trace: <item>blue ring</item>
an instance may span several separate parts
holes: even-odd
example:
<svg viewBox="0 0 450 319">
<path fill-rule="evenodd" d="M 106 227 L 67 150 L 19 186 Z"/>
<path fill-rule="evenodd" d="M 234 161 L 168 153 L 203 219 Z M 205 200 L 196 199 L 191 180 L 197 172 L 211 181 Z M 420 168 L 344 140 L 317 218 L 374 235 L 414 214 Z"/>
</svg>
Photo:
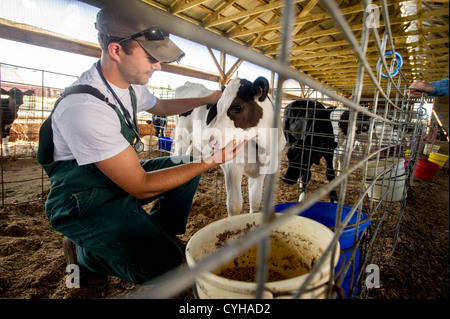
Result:
<svg viewBox="0 0 450 319">
<path fill-rule="evenodd" d="M 399 71 L 403 64 L 403 59 L 401 55 L 397 52 L 395 52 L 395 56 L 398 62 L 396 67 L 394 71 L 390 74 L 391 76 L 392 77 L 397 75 Z M 380 68 L 382 60 L 381 58 L 380 58 L 377 63 L 376 70 L 377 68 L 377 72 L 381 72 L 381 76 L 384 78 L 387 78 L 388 76 L 384 74 L 382 70 Z M 385 58 L 388 56 L 393 54 L 392 51 L 389 51 L 384 54 Z"/>
<path fill-rule="evenodd" d="M 427 115 L 427 111 L 426 108 L 425 108 L 422 106 L 420 106 L 416 111 L 419 116 L 419 117 L 423 117 Z M 423 110 L 424 112 L 422 115 L 420 112 L 420 110 Z"/>
</svg>

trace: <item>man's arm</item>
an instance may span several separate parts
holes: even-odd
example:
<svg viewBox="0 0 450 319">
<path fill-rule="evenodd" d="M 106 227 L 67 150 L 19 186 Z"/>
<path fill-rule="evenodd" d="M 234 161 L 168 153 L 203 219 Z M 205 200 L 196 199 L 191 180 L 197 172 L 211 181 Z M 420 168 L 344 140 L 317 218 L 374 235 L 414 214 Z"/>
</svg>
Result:
<svg viewBox="0 0 450 319">
<path fill-rule="evenodd" d="M 120 187 L 133 196 L 139 199 L 143 199 L 151 197 L 179 186 L 212 167 L 217 166 L 232 159 L 243 150 L 246 142 L 236 146 L 236 142 L 232 140 L 225 148 L 218 150 L 211 156 L 192 162 L 155 171 L 147 172 L 140 166 L 136 151 L 130 146 L 117 155 L 105 160 L 96 163 L 96 166 L 110 179 Z"/>
<path fill-rule="evenodd" d="M 204 97 L 192 98 L 168 99 L 157 99 L 156 104 L 150 109 L 147 111 L 150 113 L 163 116 L 167 116 L 176 115 L 192 110 L 193 108 L 208 104 L 216 104 L 222 95 L 222 91 L 218 90 Z"/>
<path fill-rule="evenodd" d="M 431 82 L 425 82 L 419 81 L 412 83 L 408 90 L 409 90 L 411 97 L 420 97 L 422 93 L 426 93 L 430 97 L 449 96 L 449 79 L 447 78 L 442 80 Z"/>
</svg>

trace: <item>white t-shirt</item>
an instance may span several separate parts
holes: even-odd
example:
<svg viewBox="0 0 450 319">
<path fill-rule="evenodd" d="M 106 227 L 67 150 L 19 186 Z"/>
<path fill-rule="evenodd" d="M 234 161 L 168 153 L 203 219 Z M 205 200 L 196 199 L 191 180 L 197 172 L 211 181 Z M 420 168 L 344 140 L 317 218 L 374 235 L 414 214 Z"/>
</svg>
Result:
<svg viewBox="0 0 450 319">
<path fill-rule="evenodd" d="M 120 132 L 121 128 L 119 117 L 115 111 L 103 101 L 89 94 L 72 94 L 62 99 L 58 105 L 52 117 L 52 122 L 54 149 L 54 160 L 76 160 L 79 165 L 86 165 L 107 159 L 118 154 L 130 145 Z M 83 73 L 73 85 L 87 84 L 96 88 L 109 99 L 109 102 L 116 105 L 120 108 L 118 103 L 102 81 L 94 64 L 91 69 Z M 137 112 L 147 111 L 155 105 L 156 99 L 144 85 L 132 85 L 137 97 Z M 111 87 L 132 116 L 133 114 L 129 89 L 121 89 L 109 83 Z"/>
</svg>

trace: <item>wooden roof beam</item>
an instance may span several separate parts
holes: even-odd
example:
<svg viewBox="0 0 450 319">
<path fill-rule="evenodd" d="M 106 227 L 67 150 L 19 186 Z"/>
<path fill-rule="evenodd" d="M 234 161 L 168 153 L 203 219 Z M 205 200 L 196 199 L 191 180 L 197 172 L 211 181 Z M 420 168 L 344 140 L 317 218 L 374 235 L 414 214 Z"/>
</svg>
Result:
<svg viewBox="0 0 450 319">
<path fill-rule="evenodd" d="M 0 38 L 49 48 L 72 53 L 88 56 L 96 58 L 100 58 L 101 50 L 98 44 L 78 40 L 29 25 L 14 22 L 6 19 L 0 18 Z M 162 71 L 207 80 L 219 83 L 219 76 L 213 73 L 196 70 L 192 68 L 173 64 L 165 64 L 161 64 Z"/>
<path fill-rule="evenodd" d="M 237 20 L 251 15 L 264 13 L 268 11 L 280 8 L 284 5 L 282 0 L 277 0 L 273 2 L 266 5 L 264 5 L 258 6 L 252 9 L 248 9 L 242 12 L 230 15 L 225 17 L 219 18 L 215 20 L 211 20 L 204 24 L 205 27 L 210 27 L 216 25 L 222 24 L 233 20 Z M 307 0 L 295 0 L 295 2 L 302 2 Z"/>
<path fill-rule="evenodd" d="M 187 10 L 197 6 L 209 0 L 193 0 L 189 2 L 185 3 L 187 2 L 184 0 L 178 0 L 171 6 L 169 10 L 172 14 L 176 14 Z"/>
</svg>

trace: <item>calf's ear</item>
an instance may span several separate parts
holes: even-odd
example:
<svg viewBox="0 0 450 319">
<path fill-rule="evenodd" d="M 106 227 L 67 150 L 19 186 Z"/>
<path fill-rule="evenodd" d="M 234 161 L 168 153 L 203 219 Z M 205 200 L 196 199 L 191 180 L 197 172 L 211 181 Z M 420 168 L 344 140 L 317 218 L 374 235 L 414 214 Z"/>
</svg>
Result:
<svg viewBox="0 0 450 319">
<path fill-rule="evenodd" d="M 258 77 L 253 83 L 253 88 L 254 88 L 256 92 L 258 92 L 257 96 L 259 96 L 258 99 L 260 102 L 264 101 L 267 97 L 269 90 L 269 83 L 267 79 L 263 77 Z"/>
<path fill-rule="evenodd" d="M 1 94 L 4 95 L 9 95 L 9 92 L 2 88 L 1 89 Z"/>
<path fill-rule="evenodd" d="M 22 94 L 29 96 L 33 95 L 34 93 L 34 91 L 32 90 L 28 90 L 26 91 Z"/>
</svg>

